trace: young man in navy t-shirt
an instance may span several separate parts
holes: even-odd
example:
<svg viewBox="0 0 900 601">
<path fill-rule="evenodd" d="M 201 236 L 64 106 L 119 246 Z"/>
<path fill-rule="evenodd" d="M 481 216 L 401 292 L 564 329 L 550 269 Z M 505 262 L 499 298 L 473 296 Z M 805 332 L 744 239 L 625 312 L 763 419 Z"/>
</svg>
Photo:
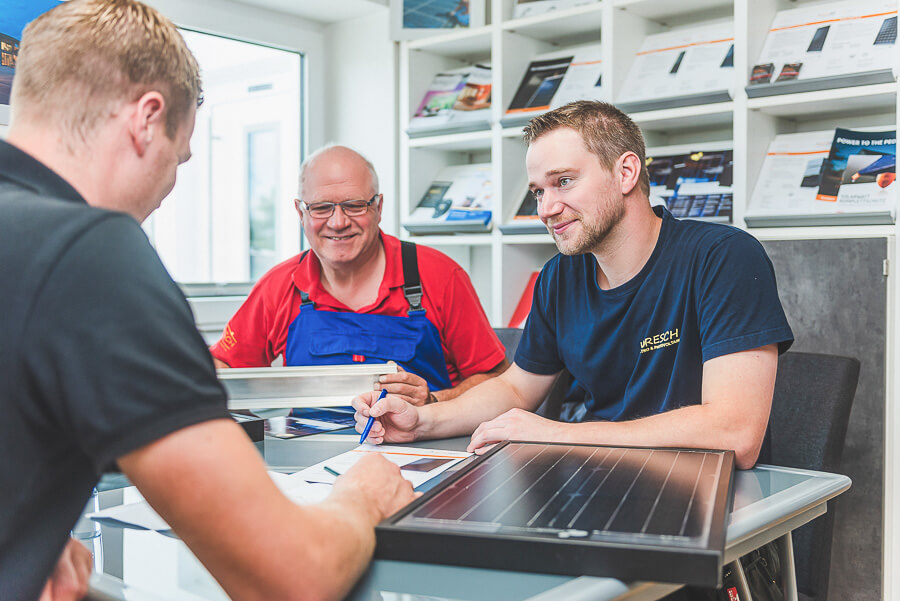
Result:
<svg viewBox="0 0 900 601">
<path fill-rule="evenodd" d="M 643 138 L 638 127 L 614 106 L 600 102 L 578 101 L 533 119 L 525 129 L 529 186 L 538 203 L 539 213 L 561 252 L 544 266 L 535 288 L 533 306 L 513 365 L 501 376 L 477 386 L 452 401 L 416 408 L 391 395 L 372 408 L 375 397 L 370 392 L 354 399 L 359 425 L 371 414 L 378 418 L 368 441 L 402 441 L 473 433 L 470 451 L 501 440 L 533 440 L 614 444 L 735 449 L 738 468 L 749 468 L 755 463 L 765 434 L 773 393 L 778 357 L 794 339 L 778 298 L 773 268 L 760 244 L 748 234 L 731 226 L 676 220 L 664 208 L 651 208 Z M 554 422 L 533 414 L 564 367 L 586 393 L 579 423 Z"/>
</svg>

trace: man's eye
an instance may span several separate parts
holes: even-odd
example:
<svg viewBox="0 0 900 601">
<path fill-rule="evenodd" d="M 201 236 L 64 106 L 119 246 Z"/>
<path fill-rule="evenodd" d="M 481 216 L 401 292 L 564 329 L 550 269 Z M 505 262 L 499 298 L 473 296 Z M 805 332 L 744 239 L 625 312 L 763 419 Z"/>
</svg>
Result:
<svg viewBox="0 0 900 601">
<path fill-rule="evenodd" d="M 531 193 L 533 197 L 537 200 L 541 199 L 543 195 L 543 190 L 532 190 Z"/>
<path fill-rule="evenodd" d="M 560 186 L 564 186 L 568 185 L 571 181 L 571 177 L 563 177 L 559 179 L 559 184 Z"/>
</svg>

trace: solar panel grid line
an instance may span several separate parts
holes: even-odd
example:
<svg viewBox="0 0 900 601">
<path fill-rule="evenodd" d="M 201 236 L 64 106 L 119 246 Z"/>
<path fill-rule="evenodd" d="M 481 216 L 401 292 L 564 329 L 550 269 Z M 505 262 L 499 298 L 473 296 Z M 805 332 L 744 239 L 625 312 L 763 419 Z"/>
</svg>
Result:
<svg viewBox="0 0 900 601">
<path fill-rule="evenodd" d="M 621 498 L 616 508 L 607 521 L 603 529 L 605 531 L 609 531 L 616 517 L 637 483 L 640 478 L 642 473 L 648 462 L 653 455 L 654 451 L 650 451 L 647 455 L 638 472 L 634 477 L 628 488 Z"/>
<path fill-rule="evenodd" d="M 569 484 L 579 473 L 584 466 L 588 464 L 593 457 L 598 453 L 600 449 L 596 449 L 591 454 L 571 476 L 555 495 L 542 506 L 532 519 L 527 522 L 526 526 L 532 527 L 539 516 L 558 498 L 563 494 L 563 492 Z M 572 497 L 570 496 L 566 503 L 567 504 L 572 502 Z M 566 508 L 565 504 L 561 510 Z M 607 456 L 609 452 L 607 448 Z"/>
<path fill-rule="evenodd" d="M 675 451 L 675 455 L 664 480 L 663 484 L 660 488 L 652 507 L 641 527 L 640 533 L 647 534 L 648 527 L 656 511 L 664 492 L 669 484 L 672 472 L 681 454 L 681 451 Z"/>
<path fill-rule="evenodd" d="M 698 492 L 701 488 L 704 471 L 708 464 L 709 456 L 708 454 L 704 454 L 701 464 L 700 469 L 697 474 L 694 484 L 693 492 L 687 507 L 679 534 L 682 536 L 686 536 L 685 532 L 692 516 L 698 513 L 692 510 L 698 498 Z M 702 504 L 702 500 L 698 504 Z"/>
<path fill-rule="evenodd" d="M 494 518 L 491 522 L 498 523 L 502 523 L 501 520 L 502 516 L 506 515 L 516 504 L 524 498 L 536 488 L 540 482 L 550 474 L 553 468 L 560 464 L 572 451 L 571 447 L 566 453 L 558 457 L 549 470 L 545 470 L 538 479 L 537 479 L 520 493 L 520 495 Z"/>
<path fill-rule="evenodd" d="M 711 511 L 715 499 L 714 498 L 715 491 L 718 486 L 719 475 L 723 459 L 723 455 L 718 455 L 712 456 L 707 453 L 704 457 L 704 469 L 701 473 L 701 485 L 703 488 L 703 503 L 704 513 Z M 710 522 L 706 520 L 700 520 L 700 525 L 701 531 L 700 535 L 705 541 L 710 535 Z"/>
<path fill-rule="evenodd" d="M 412 517 L 424 517 L 431 518 L 438 512 L 451 503 L 470 488 L 489 475 L 492 471 L 501 469 L 504 465 L 513 461 L 516 454 L 520 452 L 525 452 L 523 446 L 512 450 L 512 452 L 500 459 L 497 464 L 489 466 L 485 469 L 483 464 L 470 471 L 451 485 L 447 490 L 452 490 L 457 489 L 455 493 L 447 495 L 443 502 L 438 503 L 436 507 L 431 507 L 431 502 L 423 504 L 421 508 L 414 513 Z"/>
<path fill-rule="evenodd" d="M 541 449 L 526 463 L 518 469 L 501 483 L 490 493 L 474 505 L 471 509 L 460 516 L 459 520 L 466 520 L 474 513 L 485 506 L 487 502 L 498 497 L 503 491 L 503 487 L 510 482 L 515 480 L 516 476 L 523 472 L 530 464 L 541 456 L 545 452 Z M 481 513 L 493 513 L 489 510 Z M 475 521 L 488 521 L 486 520 L 478 520 L 476 517 Z"/>
<path fill-rule="evenodd" d="M 602 487 L 612 474 L 626 453 L 620 451 L 620 454 L 614 465 L 611 467 L 585 503 L 568 524 L 568 528 L 573 528 L 574 525 L 599 492 Z"/>
<path fill-rule="evenodd" d="M 502 525 L 519 527 L 533 518 L 539 518 L 538 526 L 544 526 L 544 522 L 550 519 L 545 511 L 544 516 L 539 515 L 541 506 L 548 502 L 550 510 L 554 510 L 565 501 L 558 496 L 561 492 L 567 495 L 570 489 L 562 484 L 579 471 L 581 464 L 593 451 L 584 447 L 574 445 L 570 447 L 560 446 L 559 453 L 566 453 L 564 461 L 551 465 L 543 460 L 529 466 L 528 481 L 533 483 L 527 495 L 511 503 L 508 511 L 498 520 Z"/>
<path fill-rule="evenodd" d="M 654 450 L 647 459 L 621 506 L 604 529 L 610 532 L 627 532 L 636 535 L 642 535 L 642 527 L 655 502 L 664 481 L 663 477 L 674 461 L 675 455 L 671 450 Z"/>
<path fill-rule="evenodd" d="M 547 526 L 563 530 L 566 526 L 561 525 L 569 521 L 568 515 L 570 512 L 574 515 L 579 509 L 575 504 L 577 498 L 587 495 L 594 487 L 595 481 L 602 478 L 597 475 L 603 472 L 603 478 L 609 473 L 608 469 L 601 470 L 597 468 L 591 468 L 590 473 L 579 485 L 575 492 L 569 494 L 569 498 L 550 521 Z M 607 461 L 612 450 L 607 448 L 607 452 L 601 460 L 601 465 Z M 560 522 L 560 526 L 556 526 L 557 522 Z"/>
<path fill-rule="evenodd" d="M 633 480 L 633 473 L 637 468 L 635 461 L 646 456 L 645 450 L 626 449 L 623 460 L 617 464 L 609 478 L 603 484 L 598 495 L 593 498 L 585 509 L 584 514 L 572 524 L 574 529 L 602 533 L 606 532 L 606 525 L 618 506 L 622 495 L 622 491 L 626 490 Z"/>
<path fill-rule="evenodd" d="M 661 501 L 646 530 L 650 534 L 670 536 L 682 536 L 680 532 L 683 519 L 687 511 L 694 484 L 693 481 L 687 483 L 684 478 L 676 478 L 663 492 Z M 675 469 L 677 473 L 696 472 L 702 463 L 702 457 L 693 452 L 683 452 L 677 457 Z"/>
</svg>

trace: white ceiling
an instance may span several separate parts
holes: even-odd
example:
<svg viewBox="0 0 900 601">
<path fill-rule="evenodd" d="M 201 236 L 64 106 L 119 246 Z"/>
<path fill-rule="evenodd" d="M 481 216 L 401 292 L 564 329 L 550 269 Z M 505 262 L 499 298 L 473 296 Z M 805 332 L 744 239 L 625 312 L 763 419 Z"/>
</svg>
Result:
<svg viewBox="0 0 900 601">
<path fill-rule="evenodd" d="M 329 23 L 362 16 L 383 8 L 388 5 L 388 0 L 235 0 L 239 3 L 272 10 L 297 16 L 322 23 Z"/>
</svg>

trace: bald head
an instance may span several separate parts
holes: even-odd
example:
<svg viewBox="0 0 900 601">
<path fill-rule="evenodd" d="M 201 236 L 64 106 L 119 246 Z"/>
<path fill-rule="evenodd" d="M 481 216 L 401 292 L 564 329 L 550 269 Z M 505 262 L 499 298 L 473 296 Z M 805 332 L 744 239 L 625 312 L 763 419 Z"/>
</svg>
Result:
<svg viewBox="0 0 900 601">
<path fill-rule="evenodd" d="M 305 200 L 312 200 L 311 194 L 322 182 L 349 181 L 367 185 L 371 191 L 370 196 L 376 194 L 379 188 L 378 177 L 371 162 L 357 152 L 347 147 L 338 145 L 328 145 L 311 154 L 300 166 L 298 198 Z"/>
</svg>

